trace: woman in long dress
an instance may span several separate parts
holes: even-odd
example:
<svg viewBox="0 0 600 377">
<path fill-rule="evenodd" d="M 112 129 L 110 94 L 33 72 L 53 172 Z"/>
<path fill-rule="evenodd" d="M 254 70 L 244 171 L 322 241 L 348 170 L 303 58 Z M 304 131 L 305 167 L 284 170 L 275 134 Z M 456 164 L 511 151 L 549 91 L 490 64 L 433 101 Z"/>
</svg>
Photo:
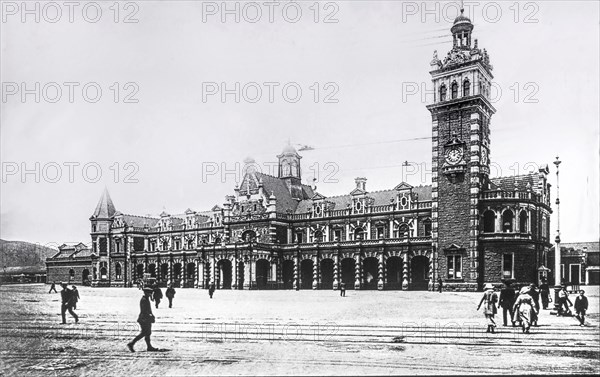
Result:
<svg viewBox="0 0 600 377">
<path fill-rule="evenodd" d="M 487 321 L 487 332 L 495 333 L 496 324 L 494 318 L 495 314 L 497 313 L 496 304 L 498 300 L 497 294 L 494 291 L 493 285 L 488 283 L 484 286 L 485 291 L 483 296 L 477 308 L 478 311 L 483 304 L 484 308 L 484 314 Z"/>
<path fill-rule="evenodd" d="M 536 308 L 533 297 L 530 294 L 530 287 L 523 287 L 513 307 L 514 312 L 518 315 L 520 324 L 521 324 L 523 333 L 529 333 L 532 321 L 536 318 L 537 315 Z"/>
</svg>

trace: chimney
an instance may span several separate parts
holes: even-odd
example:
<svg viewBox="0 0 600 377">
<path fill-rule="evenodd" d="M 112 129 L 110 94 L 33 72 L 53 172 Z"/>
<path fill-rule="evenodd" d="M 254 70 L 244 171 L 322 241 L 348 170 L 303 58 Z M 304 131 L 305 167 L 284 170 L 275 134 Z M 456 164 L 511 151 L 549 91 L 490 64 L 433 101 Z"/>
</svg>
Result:
<svg viewBox="0 0 600 377">
<path fill-rule="evenodd" d="M 357 177 L 356 179 L 355 177 L 356 188 L 366 191 L 366 183 L 367 179 L 363 177 Z"/>
</svg>

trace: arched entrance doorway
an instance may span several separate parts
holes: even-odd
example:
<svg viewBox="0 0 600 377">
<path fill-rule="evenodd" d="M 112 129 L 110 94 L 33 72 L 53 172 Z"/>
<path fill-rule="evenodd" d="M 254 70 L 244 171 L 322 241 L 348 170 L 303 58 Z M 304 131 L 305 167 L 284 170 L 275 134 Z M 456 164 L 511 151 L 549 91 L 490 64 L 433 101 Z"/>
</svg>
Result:
<svg viewBox="0 0 600 377">
<path fill-rule="evenodd" d="M 283 261 L 282 270 L 282 275 L 283 285 L 284 289 L 293 289 L 294 269 L 294 261 L 292 260 L 285 260 Z"/>
<path fill-rule="evenodd" d="M 149 272 L 151 277 L 156 278 L 156 265 L 153 263 L 148 265 L 148 272 Z"/>
<path fill-rule="evenodd" d="M 334 267 L 334 261 L 331 259 L 323 259 L 321 262 L 321 284 L 320 289 L 333 289 Z"/>
<path fill-rule="evenodd" d="M 195 272 L 196 268 L 195 263 L 192 262 L 188 262 L 186 266 L 186 278 L 185 282 L 184 287 L 193 287 L 194 285 Z"/>
<path fill-rule="evenodd" d="M 402 259 L 399 257 L 394 256 L 387 258 L 386 265 L 386 269 L 387 283 L 385 287 L 388 289 L 402 289 Z"/>
<path fill-rule="evenodd" d="M 144 265 L 142 264 L 137 264 L 136 269 L 136 278 L 138 279 L 142 279 L 144 274 Z"/>
<path fill-rule="evenodd" d="M 341 262 L 341 282 L 344 282 L 346 285 L 346 289 L 354 289 L 355 265 L 355 260 L 352 258 L 344 258 Z"/>
<path fill-rule="evenodd" d="M 180 263 L 175 263 L 173 266 L 173 270 L 172 274 L 173 282 L 172 282 L 174 287 L 181 287 L 182 273 L 182 264 Z"/>
<path fill-rule="evenodd" d="M 160 276 L 161 282 L 167 282 L 168 278 L 168 264 L 166 263 L 162 263 L 160 269 Z"/>
<path fill-rule="evenodd" d="M 90 273 L 89 269 L 84 269 L 82 272 L 82 283 L 83 285 L 87 285 L 89 281 L 89 277 Z"/>
<path fill-rule="evenodd" d="M 257 289 L 266 289 L 269 276 L 270 264 L 266 259 L 258 259 L 256 262 L 256 285 Z"/>
<path fill-rule="evenodd" d="M 219 289 L 231 289 L 232 277 L 232 265 L 230 260 L 226 259 L 218 260 L 217 267 L 217 282 L 216 287 Z"/>
<path fill-rule="evenodd" d="M 411 259 L 411 277 L 410 290 L 427 290 L 429 281 L 429 259 L 424 256 L 416 256 Z"/>
<path fill-rule="evenodd" d="M 364 259 L 362 264 L 363 268 L 362 275 L 363 280 L 362 285 L 362 289 L 375 289 L 376 291 L 378 280 L 377 281 L 378 274 L 378 263 L 377 258 L 373 257 L 369 257 Z"/>
<path fill-rule="evenodd" d="M 310 259 L 306 259 L 301 261 L 300 268 L 301 266 L 300 281 L 300 289 L 312 289 L 313 275 L 313 261 Z"/>
</svg>

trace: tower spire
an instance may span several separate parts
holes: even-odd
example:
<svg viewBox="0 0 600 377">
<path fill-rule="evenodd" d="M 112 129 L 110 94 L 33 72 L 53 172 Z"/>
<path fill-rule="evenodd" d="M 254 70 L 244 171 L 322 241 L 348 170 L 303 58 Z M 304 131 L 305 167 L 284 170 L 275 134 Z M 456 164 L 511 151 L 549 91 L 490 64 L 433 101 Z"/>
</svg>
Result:
<svg viewBox="0 0 600 377">
<path fill-rule="evenodd" d="M 106 187 L 105 187 L 101 197 L 92 216 L 93 218 L 109 219 L 115 214 L 116 210 L 108 191 Z"/>
</svg>

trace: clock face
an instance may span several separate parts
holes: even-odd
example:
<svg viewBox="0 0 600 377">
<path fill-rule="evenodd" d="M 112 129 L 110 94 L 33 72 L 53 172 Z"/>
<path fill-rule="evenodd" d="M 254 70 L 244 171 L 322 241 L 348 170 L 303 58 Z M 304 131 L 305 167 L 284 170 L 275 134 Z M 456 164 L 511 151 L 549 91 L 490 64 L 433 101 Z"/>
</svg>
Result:
<svg viewBox="0 0 600 377">
<path fill-rule="evenodd" d="M 463 156 L 463 152 L 462 148 L 458 147 L 454 147 L 446 151 L 446 161 L 450 164 L 456 164 L 462 160 Z"/>
</svg>

